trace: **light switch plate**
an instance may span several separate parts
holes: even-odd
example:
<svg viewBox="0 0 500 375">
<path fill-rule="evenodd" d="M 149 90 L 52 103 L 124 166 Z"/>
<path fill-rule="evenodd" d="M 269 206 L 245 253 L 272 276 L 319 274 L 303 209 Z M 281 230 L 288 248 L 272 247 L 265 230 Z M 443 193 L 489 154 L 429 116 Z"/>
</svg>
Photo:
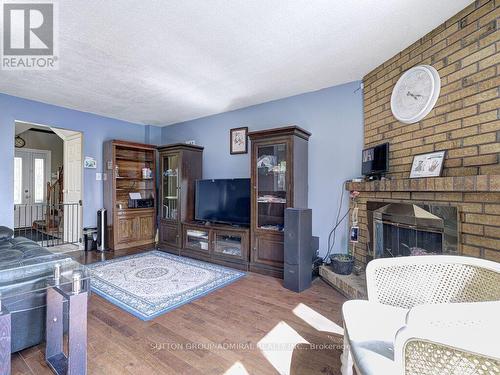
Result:
<svg viewBox="0 0 500 375">
<path fill-rule="evenodd" d="M 102 173 L 96 173 L 96 181 L 101 181 L 103 178 Z"/>
</svg>

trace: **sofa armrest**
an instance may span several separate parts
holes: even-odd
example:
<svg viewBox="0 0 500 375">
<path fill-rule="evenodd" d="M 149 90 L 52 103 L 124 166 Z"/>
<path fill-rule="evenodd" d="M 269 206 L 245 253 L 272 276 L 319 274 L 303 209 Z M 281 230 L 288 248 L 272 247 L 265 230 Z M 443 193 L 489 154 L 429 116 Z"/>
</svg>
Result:
<svg viewBox="0 0 500 375">
<path fill-rule="evenodd" d="M 0 226 L 0 241 L 7 240 L 12 238 L 14 234 L 13 230 L 9 228 L 4 226 Z"/>
</svg>

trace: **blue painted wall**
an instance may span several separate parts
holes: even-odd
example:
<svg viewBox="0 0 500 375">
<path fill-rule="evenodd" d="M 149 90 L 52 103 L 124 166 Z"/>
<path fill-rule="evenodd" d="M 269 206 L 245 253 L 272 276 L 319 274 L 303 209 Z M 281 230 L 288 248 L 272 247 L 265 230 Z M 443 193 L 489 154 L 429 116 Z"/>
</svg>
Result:
<svg viewBox="0 0 500 375">
<path fill-rule="evenodd" d="M 313 233 L 320 237 L 320 250 L 323 256 L 326 252 L 328 234 L 334 224 L 339 204 L 343 181 L 361 174 L 361 152 L 363 145 L 363 121 L 362 90 L 358 90 L 360 81 L 346 84 L 253 106 L 208 117 L 169 126 L 163 128 L 162 139 L 164 144 L 189 140 L 194 140 L 205 147 L 203 163 L 204 178 L 233 178 L 250 176 L 250 166 L 249 155 L 229 155 L 229 129 L 237 127 L 248 126 L 250 130 L 257 130 L 295 124 L 311 132 L 309 147 L 309 207 L 313 209 Z M 339 252 L 345 252 L 347 248 L 347 226 L 343 225 L 339 228 L 335 250 Z M 347 211 L 347 197 L 345 197 L 342 211 Z"/>
<path fill-rule="evenodd" d="M 159 144 L 161 136 L 161 128 L 145 126 L 68 109 L 2 94 L 0 94 L 0 154 L 2 161 L 0 172 L 0 225 L 13 226 L 13 168 L 15 121 L 18 120 L 83 132 L 83 142 L 84 156 L 91 156 L 97 159 L 97 170 L 89 169 L 84 170 L 83 220 L 84 226 L 95 225 L 96 219 L 96 212 L 103 204 L 103 182 L 95 180 L 95 173 L 103 171 L 102 151 L 104 141 L 112 139 L 118 139 L 139 142 L 151 142 L 155 144 L 155 138 Z"/>
</svg>

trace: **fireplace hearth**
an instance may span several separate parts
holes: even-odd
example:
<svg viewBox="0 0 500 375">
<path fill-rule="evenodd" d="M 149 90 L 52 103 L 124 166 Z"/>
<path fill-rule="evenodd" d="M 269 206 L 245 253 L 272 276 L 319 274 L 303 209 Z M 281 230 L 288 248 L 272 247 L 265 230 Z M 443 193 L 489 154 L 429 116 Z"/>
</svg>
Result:
<svg viewBox="0 0 500 375">
<path fill-rule="evenodd" d="M 367 207 L 371 215 L 369 215 L 369 227 L 372 233 L 371 237 L 373 240 L 371 244 L 373 258 L 407 256 L 434 254 L 458 254 L 458 219 L 456 207 L 427 204 L 401 203 L 368 202 Z"/>
</svg>

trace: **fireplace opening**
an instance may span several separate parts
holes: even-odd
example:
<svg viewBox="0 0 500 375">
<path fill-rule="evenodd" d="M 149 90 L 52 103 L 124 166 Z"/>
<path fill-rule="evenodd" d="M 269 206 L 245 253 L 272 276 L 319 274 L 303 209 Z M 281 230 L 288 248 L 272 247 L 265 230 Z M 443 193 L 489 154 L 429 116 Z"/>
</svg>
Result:
<svg viewBox="0 0 500 375">
<path fill-rule="evenodd" d="M 368 216 L 371 238 L 373 238 L 371 249 L 373 258 L 436 254 L 458 254 L 458 220 L 457 207 L 421 204 L 368 202 Z"/>
</svg>

